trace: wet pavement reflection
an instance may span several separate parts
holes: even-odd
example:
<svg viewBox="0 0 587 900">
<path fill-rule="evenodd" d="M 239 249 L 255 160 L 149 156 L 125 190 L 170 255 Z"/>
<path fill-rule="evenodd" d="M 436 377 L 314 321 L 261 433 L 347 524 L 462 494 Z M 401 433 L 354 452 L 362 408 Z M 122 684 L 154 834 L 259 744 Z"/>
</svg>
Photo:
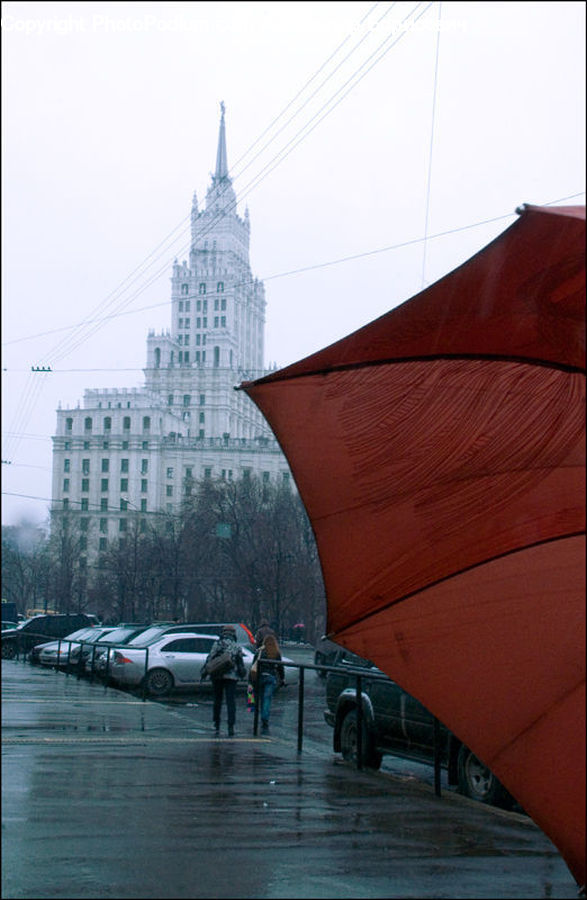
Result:
<svg viewBox="0 0 587 900">
<path fill-rule="evenodd" d="M 3 728 L 2 797 L 3 838 L 2 895 L 6 898 L 288 898 L 577 897 L 576 887 L 557 850 L 526 816 L 481 806 L 447 791 L 439 800 L 428 782 L 387 772 L 358 772 L 330 751 L 331 732 L 320 720 L 323 684 L 312 684 L 302 754 L 296 753 L 297 687 L 291 684 L 275 699 L 270 735 L 254 738 L 244 696 L 239 696 L 236 737 L 213 737 L 210 693 L 155 702 L 15 661 L 2 661 Z"/>
</svg>

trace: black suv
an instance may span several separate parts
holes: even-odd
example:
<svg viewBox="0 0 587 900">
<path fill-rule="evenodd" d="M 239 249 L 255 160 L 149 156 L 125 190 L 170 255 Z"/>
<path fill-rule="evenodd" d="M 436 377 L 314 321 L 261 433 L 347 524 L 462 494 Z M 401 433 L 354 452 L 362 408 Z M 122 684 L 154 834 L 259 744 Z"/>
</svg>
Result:
<svg viewBox="0 0 587 900">
<path fill-rule="evenodd" d="M 2 632 L 1 639 L 2 659 L 12 659 L 18 654 L 28 653 L 34 646 L 45 641 L 58 640 L 81 628 L 94 625 L 91 618 L 84 613 L 74 614 L 38 615 L 27 620 L 14 629 Z"/>
<path fill-rule="evenodd" d="M 357 675 L 361 675 L 362 714 L 363 722 L 361 748 L 363 764 L 371 768 L 379 769 L 384 753 L 431 764 L 434 764 L 434 717 L 423 705 L 375 667 L 373 663 L 346 650 L 340 650 L 332 663 L 338 670 L 328 673 L 326 685 L 327 707 L 324 714 L 326 722 L 334 728 L 333 747 L 335 752 L 342 752 L 344 759 L 356 761 L 357 754 Z M 448 770 L 448 784 L 457 786 L 460 793 L 484 803 L 511 809 L 515 800 L 492 773 L 446 726 L 438 722 L 437 727 L 441 765 Z"/>
</svg>

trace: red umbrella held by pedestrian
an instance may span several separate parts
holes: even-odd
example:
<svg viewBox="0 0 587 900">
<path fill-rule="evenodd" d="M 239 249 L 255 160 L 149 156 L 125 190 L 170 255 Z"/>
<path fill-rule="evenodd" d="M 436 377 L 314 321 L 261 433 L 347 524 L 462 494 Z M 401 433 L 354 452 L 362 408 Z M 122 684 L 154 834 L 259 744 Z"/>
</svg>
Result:
<svg viewBox="0 0 587 900">
<path fill-rule="evenodd" d="M 338 643 L 373 661 L 439 718 L 491 769 L 559 849 L 579 885 L 585 877 L 585 207 L 522 207 L 515 223 L 466 263 L 400 306 L 343 339 L 301 361 L 241 387 L 266 416 L 288 460 L 315 533 L 326 587 L 328 632 Z"/>
</svg>

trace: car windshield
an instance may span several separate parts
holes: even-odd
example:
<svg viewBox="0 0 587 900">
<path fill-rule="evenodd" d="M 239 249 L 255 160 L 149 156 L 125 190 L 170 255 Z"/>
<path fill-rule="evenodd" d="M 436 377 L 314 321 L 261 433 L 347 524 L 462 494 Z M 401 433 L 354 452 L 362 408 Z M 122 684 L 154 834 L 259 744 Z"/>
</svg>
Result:
<svg viewBox="0 0 587 900">
<path fill-rule="evenodd" d="M 102 637 L 106 637 L 109 633 L 110 629 L 97 627 L 98 628 L 94 627 L 89 630 L 89 634 L 83 639 L 87 642 L 95 643 L 99 641 Z"/>
<path fill-rule="evenodd" d="M 168 626 L 156 626 L 147 629 L 139 635 L 132 639 L 128 644 L 129 647 L 134 646 L 144 646 L 162 636 L 167 630 Z"/>
<path fill-rule="evenodd" d="M 100 642 L 116 643 L 127 639 L 130 634 L 136 634 L 137 628 L 122 627 L 124 628 L 115 628 L 102 635 L 97 641 Z"/>
<path fill-rule="evenodd" d="M 73 640 L 86 639 L 95 630 L 90 627 L 84 627 L 86 628 L 79 629 L 67 635 L 63 640 Z"/>
</svg>

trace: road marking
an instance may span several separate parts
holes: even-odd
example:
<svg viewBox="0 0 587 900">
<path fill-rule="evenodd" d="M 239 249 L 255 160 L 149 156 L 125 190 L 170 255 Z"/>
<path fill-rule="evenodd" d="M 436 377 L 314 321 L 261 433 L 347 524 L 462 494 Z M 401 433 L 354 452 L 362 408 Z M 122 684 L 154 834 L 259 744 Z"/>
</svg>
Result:
<svg viewBox="0 0 587 900">
<path fill-rule="evenodd" d="M 43 744 L 84 743 L 111 743 L 134 744 L 173 743 L 206 743 L 215 744 L 229 742 L 252 743 L 271 743 L 270 738 L 238 737 L 224 738 L 203 736 L 199 737 L 188 736 L 184 737 L 173 737 L 118 735 L 77 735 L 54 737 L 28 736 L 2 736 L 2 745 Z"/>
</svg>

